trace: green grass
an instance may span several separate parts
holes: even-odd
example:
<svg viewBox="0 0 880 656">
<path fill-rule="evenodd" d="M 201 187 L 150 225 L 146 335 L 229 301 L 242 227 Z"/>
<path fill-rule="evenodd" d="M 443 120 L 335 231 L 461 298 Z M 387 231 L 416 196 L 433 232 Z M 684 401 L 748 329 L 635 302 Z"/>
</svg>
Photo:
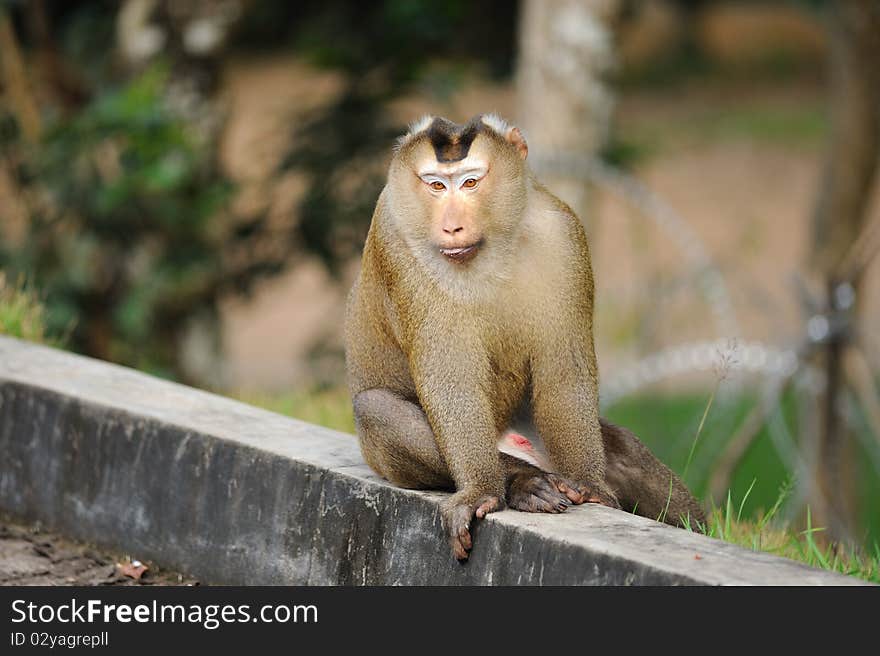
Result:
<svg viewBox="0 0 880 656">
<path fill-rule="evenodd" d="M 0 334 L 6 335 L 30 341 L 44 343 L 54 346 L 61 346 L 63 339 L 48 335 L 46 328 L 46 309 L 36 293 L 21 279 L 15 283 L 8 281 L 4 273 L 0 271 Z"/>
<path fill-rule="evenodd" d="M 813 526 L 809 507 L 806 512 L 805 528 L 800 530 L 779 521 L 777 515 L 791 488 L 784 486 L 775 502 L 768 512 L 761 511 L 755 518 L 743 517 L 743 508 L 748 492 L 737 506 L 729 493 L 723 505 L 711 507 L 705 532 L 708 536 L 726 541 L 752 550 L 768 552 L 779 556 L 802 562 L 814 567 L 860 578 L 873 583 L 880 583 L 880 546 L 875 542 L 872 554 L 853 548 L 847 548 L 816 538 L 823 533 L 823 528 Z M 688 526 L 693 531 L 700 527 Z"/>
<path fill-rule="evenodd" d="M 863 520 L 869 527 L 864 544 L 874 544 L 869 553 L 844 549 L 821 539 L 823 529 L 813 525 L 808 511 L 803 530 L 788 524 L 781 516 L 791 488 L 791 476 L 777 455 L 768 434 L 764 430 L 748 451 L 734 474 L 727 498 L 709 501 L 707 535 L 751 549 L 764 551 L 826 569 L 880 583 L 880 547 L 876 536 L 880 535 L 880 527 L 870 522 L 880 520 L 880 489 L 876 480 L 863 491 Z M 687 483 L 699 497 L 704 498 L 713 459 L 755 401 L 752 397 L 717 398 L 714 392 L 709 395 L 648 396 L 628 399 L 608 409 L 604 414 L 611 420 L 632 429 L 665 462 L 678 472 L 685 473 Z M 349 396 L 343 387 L 279 395 L 239 393 L 240 400 L 277 412 L 346 432 L 354 433 L 354 423 Z M 783 413 L 789 421 L 794 417 L 794 399 L 787 397 L 783 399 Z"/>
</svg>

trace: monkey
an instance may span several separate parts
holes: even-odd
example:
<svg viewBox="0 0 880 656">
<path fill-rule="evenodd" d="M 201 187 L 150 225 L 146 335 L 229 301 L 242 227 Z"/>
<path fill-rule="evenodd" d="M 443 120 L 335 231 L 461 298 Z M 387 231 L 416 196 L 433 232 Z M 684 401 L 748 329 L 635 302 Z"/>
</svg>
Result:
<svg viewBox="0 0 880 656">
<path fill-rule="evenodd" d="M 495 114 L 481 114 L 462 125 L 433 115 L 414 122 L 394 146 L 386 183 L 379 196 L 363 248 L 361 266 L 347 299 L 344 332 L 347 377 L 360 447 L 368 466 L 393 484 L 404 488 L 448 490 L 454 492 L 440 504 L 441 523 L 455 558 L 464 562 L 473 546 L 472 523 L 506 507 L 524 511 L 556 513 L 586 502 L 627 509 L 677 524 L 685 519 L 706 522 L 699 505 L 682 482 L 631 433 L 599 418 L 598 371 L 592 332 L 594 284 L 586 230 L 572 210 L 539 182 L 526 164 L 528 146 L 520 130 Z M 530 461 L 498 448 L 517 417 L 525 417 L 547 456 Z"/>
</svg>

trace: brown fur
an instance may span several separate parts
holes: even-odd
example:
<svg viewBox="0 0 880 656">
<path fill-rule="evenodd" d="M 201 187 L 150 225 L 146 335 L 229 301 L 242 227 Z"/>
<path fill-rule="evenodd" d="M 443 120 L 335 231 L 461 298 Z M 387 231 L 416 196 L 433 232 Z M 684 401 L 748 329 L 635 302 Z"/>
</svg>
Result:
<svg viewBox="0 0 880 656">
<path fill-rule="evenodd" d="M 388 182 L 378 201 L 364 249 L 361 272 L 349 296 L 345 329 L 348 375 L 361 447 L 368 464 L 385 478 L 403 487 L 456 489 L 441 511 L 452 549 L 463 560 L 471 546 L 470 519 L 504 507 L 505 500 L 520 509 L 556 512 L 573 502 L 598 501 L 612 506 L 638 499 L 640 513 L 656 506 L 662 484 L 664 507 L 672 474 L 627 430 L 600 425 L 598 406 L 598 372 L 592 337 L 593 281 L 587 236 L 571 210 L 536 181 L 524 163 L 527 147 L 515 127 L 500 133 L 492 120 L 477 129 L 434 120 L 429 129 L 403 138 L 391 164 Z M 546 447 L 555 475 L 544 473 L 496 451 L 498 438 L 522 403 L 530 404 L 536 428 Z M 469 162 L 488 162 L 488 170 L 473 193 L 433 193 L 419 175 L 419 166 L 464 166 Z M 467 154 L 455 164 L 437 162 L 435 150 L 440 126 L 449 132 L 444 138 L 455 144 L 458 130 L 468 129 L 472 139 Z M 697 516 L 698 505 L 676 477 L 668 517 L 675 521 L 679 508 Z M 462 246 L 480 243 L 476 257 L 463 264 L 441 256 L 439 247 Z"/>
</svg>

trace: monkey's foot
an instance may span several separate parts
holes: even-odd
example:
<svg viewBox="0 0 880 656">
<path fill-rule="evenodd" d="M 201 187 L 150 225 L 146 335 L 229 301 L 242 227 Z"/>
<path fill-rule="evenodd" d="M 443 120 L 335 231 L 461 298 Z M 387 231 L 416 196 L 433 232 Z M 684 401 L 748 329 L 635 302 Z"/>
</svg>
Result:
<svg viewBox="0 0 880 656">
<path fill-rule="evenodd" d="M 543 472 L 536 474 L 532 472 L 520 472 L 508 478 L 507 500 L 510 507 L 517 510 L 528 512 L 538 512 L 557 513 L 564 512 L 571 504 L 581 504 L 588 500 L 583 491 L 579 490 L 579 486 L 565 478 L 556 474 Z"/>
<path fill-rule="evenodd" d="M 493 495 L 485 495 L 472 502 L 462 501 L 459 492 L 450 498 L 441 508 L 441 515 L 443 526 L 454 555 L 460 561 L 467 560 L 473 544 L 470 529 L 472 519 L 475 515 L 479 519 L 483 519 L 487 514 L 504 509 L 505 503 L 503 498 Z"/>
<path fill-rule="evenodd" d="M 577 492 L 583 496 L 585 503 L 596 503 L 613 508 L 620 509 L 621 507 L 616 495 L 607 484 L 588 484 L 576 485 Z"/>
</svg>

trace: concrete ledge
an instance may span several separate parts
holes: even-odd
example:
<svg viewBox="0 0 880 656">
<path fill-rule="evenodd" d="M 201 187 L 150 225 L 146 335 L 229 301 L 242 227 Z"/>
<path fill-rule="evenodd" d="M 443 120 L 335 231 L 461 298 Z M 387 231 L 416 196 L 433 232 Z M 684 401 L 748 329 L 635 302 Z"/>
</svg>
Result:
<svg viewBox="0 0 880 656">
<path fill-rule="evenodd" d="M 600 506 L 581 506 L 555 516 L 506 511 L 492 515 L 478 526 L 472 558 L 465 566 L 454 562 L 442 537 L 437 507 L 444 494 L 398 490 L 380 479 L 364 465 L 355 438 L 109 364 L 0 336 L 0 510 L 45 524 L 66 534 L 153 559 L 216 584 L 565 584 L 859 584 L 859 580 L 825 572 Z"/>
</svg>

